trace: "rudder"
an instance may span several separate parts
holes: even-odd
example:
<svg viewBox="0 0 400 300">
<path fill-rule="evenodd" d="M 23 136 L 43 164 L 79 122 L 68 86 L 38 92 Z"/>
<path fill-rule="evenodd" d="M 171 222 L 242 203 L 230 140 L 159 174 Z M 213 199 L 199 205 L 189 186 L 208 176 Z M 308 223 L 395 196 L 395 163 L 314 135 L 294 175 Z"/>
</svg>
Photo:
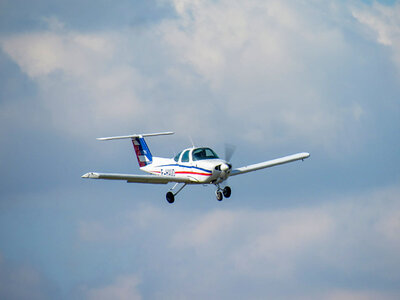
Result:
<svg viewBox="0 0 400 300">
<path fill-rule="evenodd" d="M 139 166 L 142 167 L 152 163 L 152 155 L 143 137 L 132 137 L 132 142 L 137 158 Z"/>
</svg>

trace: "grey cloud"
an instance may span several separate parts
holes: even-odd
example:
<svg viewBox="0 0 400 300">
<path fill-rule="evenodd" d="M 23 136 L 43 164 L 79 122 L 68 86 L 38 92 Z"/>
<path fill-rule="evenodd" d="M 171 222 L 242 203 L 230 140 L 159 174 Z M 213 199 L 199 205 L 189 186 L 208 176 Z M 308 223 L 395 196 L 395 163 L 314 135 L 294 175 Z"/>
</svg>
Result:
<svg viewBox="0 0 400 300">
<path fill-rule="evenodd" d="M 116 279 L 115 282 L 110 285 L 105 286 L 101 287 L 88 289 L 85 293 L 86 295 L 86 299 L 91 300 L 91 299 L 96 300 L 106 300 L 110 299 L 123 300 L 138 300 L 143 299 L 137 289 L 137 286 L 140 282 L 136 276 L 123 276 Z"/>
<path fill-rule="evenodd" d="M 0 277 L 10 288 L 0 285 L 5 293 L 25 296 L 24 291 L 13 291 L 24 286 L 39 298 L 127 297 L 160 298 L 215 298 L 346 299 L 399 299 L 399 196 L 398 179 L 399 86 L 395 62 L 397 19 L 390 8 L 333 2 L 255 1 L 173 1 L 174 19 L 161 18 L 137 28 L 127 28 L 118 21 L 111 27 L 97 19 L 98 25 L 85 26 L 61 13 L 48 14 L 37 7 L 41 25 L 3 32 L 0 38 L 1 49 L 0 130 L 2 143 L 0 148 L 1 184 L 1 251 L 21 263 L 16 267 L 1 263 Z M 98 143 L 94 137 L 163 129 L 177 131 L 174 137 L 148 140 L 154 155 L 170 155 L 189 144 L 189 133 L 197 145 L 222 146 L 226 140 L 238 145 L 233 162 L 238 166 L 299 151 L 311 151 L 312 157 L 303 163 L 288 165 L 230 180 L 235 193 L 229 201 L 215 203 L 213 188 L 191 187 L 184 190 L 175 205 L 168 207 L 164 200 L 165 186 L 131 185 L 120 182 L 89 182 L 81 180 L 80 175 L 90 170 L 136 172 L 137 165 L 129 142 Z M 49 276 L 60 290 L 47 290 Z M 25 262 L 34 264 L 36 268 L 26 267 Z M 16 274 L 11 280 L 5 273 Z"/>
<path fill-rule="evenodd" d="M 400 294 L 396 285 L 400 279 L 397 273 L 399 266 L 398 248 L 400 240 L 391 233 L 398 230 L 399 225 L 396 219 L 399 213 L 399 190 L 397 186 L 369 193 L 331 198 L 329 203 L 298 208 L 286 208 L 275 210 L 218 209 L 207 212 L 178 211 L 172 213 L 147 205 L 114 220 L 96 221 L 104 231 L 92 231 L 92 240 L 83 239 L 84 243 L 94 243 L 99 247 L 110 241 L 107 237 L 115 236 L 120 238 L 113 239 L 114 247 L 137 248 L 140 243 L 140 257 L 145 258 L 135 269 L 141 274 L 143 295 L 150 298 L 162 295 L 167 298 L 186 297 L 203 298 L 206 294 L 219 298 L 239 298 L 245 294 L 251 299 L 267 295 L 285 299 L 298 298 L 328 299 L 341 294 L 344 299 L 353 295 L 368 299 L 379 295 L 385 299 L 393 299 Z M 151 222 L 143 222 L 132 216 L 142 216 L 142 210 Z M 240 287 L 233 288 L 236 282 L 241 282 Z M 158 270 L 157 276 L 149 270 Z M 152 291 L 145 290 L 150 286 Z"/>
<path fill-rule="evenodd" d="M 34 299 L 50 299 L 54 295 L 58 293 L 54 286 L 47 280 L 33 267 L 25 265 L 14 265 L 10 263 L 2 257 L 0 259 L 0 297 L 3 299 Z"/>
<path fill-rule="evenodd" d="M 64 131 L 74 136 L 87 136 L 97 131 L 128 130 L 132 128 L 168 127 L 172 129 L 181 128 L 184 132 L 203 137 L 205 131 L 210 141 L 218 141 L 231 131 L 230 137 L 260 145 L 267 139 L 276 144 L 303 140 L 313 147 L 323 146 L 328 152 L 334 144 L 347 151 L 345 140 L 352 140 L 352 146 L 361 147 L 365 141 L 362 128 L 371 121 L 371 104 L 377 100 L 362 92 L 361 82 L 355 85 L 349 84 L 359 73 L 372 72 L 378 67 L 372 62 L 360 63 L 360 56 L 366 59 L 367 53 L 356 53 L 360 48 L 355 40 L 348 40 L 348 27 L 341 25 L 353 22 L 350 11 L 341 5 L 341 10 L 327 9 L 320 5 L 290 4 L 277 1 L 240 3 L 229 5 L 223 2 L 208 3 L 198 2 L 190 4 L 178 1 L 174 3 L 179 18 L 165 20 L 139 32 L 131 30 L 82 33 L 57 25 L 51 29 L 2 38 L 2 49 L 40 86 L 39 102 L 52 113 L 51 119 L 57 130 Z M 151 125 L 143 115 L 152 115 Z M 50 24 L 59 24 L 59 20 L 52 18 Z M 320 16 L 328 13 L 332 17 L 325 19 Z M 247 123 L 244 129 L 238 119 Z"/>
</svg>

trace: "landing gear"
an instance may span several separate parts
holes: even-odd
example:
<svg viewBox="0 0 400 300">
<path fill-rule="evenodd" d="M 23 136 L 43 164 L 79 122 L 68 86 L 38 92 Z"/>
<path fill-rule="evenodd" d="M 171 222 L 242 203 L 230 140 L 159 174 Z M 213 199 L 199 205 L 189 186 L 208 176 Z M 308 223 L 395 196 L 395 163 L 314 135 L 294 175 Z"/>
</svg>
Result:
<svg viewBox="0 0 400 300">
<path fill-rule="evenodd" d="M 172 192 L 168 192 L 166 195 L 166 201 L 167 199 L 168 203 L 172 203 L 170 204 L 174 203 L 175 197 L 173 193 Z"/>
<path fill-rule="evenodd" d="M 231 196 L 231 188 L 228 186 L 227 186 L 223 188 L 224 189 L 220 188 L 219 184 L 216 184 L 217 188 L 216 195 L 216 197 L 218 201 L 222 201 L 223 199 L 223 197 L 228 198 Z"/>
<path fill-rule="evenodd" d="M 227 186 L 223 189 L 223 193 L 224 197 L 229 198 L 231 195 L 231 188 L 228 186 Z"/>
<path fill-rule="evenodd" d="M 174 203 L 175 197 L 187 184 L 186 182 L 175 194 L 172 191 L 178 184 L 177 182 L 170 190 L 168 193 L 167 191 L 166 197 L 166 201 L 167 199 L 168 203 Z"/>
</svg>

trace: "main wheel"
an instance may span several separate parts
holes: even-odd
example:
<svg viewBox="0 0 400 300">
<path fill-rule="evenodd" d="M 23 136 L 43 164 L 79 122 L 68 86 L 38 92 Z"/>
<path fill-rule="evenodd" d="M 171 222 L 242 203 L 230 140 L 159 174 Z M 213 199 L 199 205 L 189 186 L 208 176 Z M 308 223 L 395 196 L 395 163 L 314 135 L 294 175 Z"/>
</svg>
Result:
<svg viewBox="0 0 400 300">
<path fill-rule="evenodd" d="M 172 192 L 168 192 L 166 195 L 166 200 L 170 203 L 174 203 L 174 194 Z"/>
<path fill-rule="evenodd" d="M 224 197 L 229 198 L 231 195 L 231 188 L 228 186 L 227 186 L 223 189 L 223 193 Z"/>
<path fill-rule="evenodd" d="M 221 192 L 219 191 L 216 192 L 216 197 L 218 201 L 222 201 L 223 200 L 223 196 Z"/>
</svg>

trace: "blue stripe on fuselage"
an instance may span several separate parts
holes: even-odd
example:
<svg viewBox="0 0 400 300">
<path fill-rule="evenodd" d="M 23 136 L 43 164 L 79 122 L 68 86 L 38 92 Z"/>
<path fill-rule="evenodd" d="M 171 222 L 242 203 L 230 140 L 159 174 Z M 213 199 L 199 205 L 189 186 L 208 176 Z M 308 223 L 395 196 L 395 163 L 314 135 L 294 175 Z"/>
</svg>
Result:
<svg viewBox="0 0 400 300">
<path fill-rule="evenodd" d="M 212 171 L 205 169 L 193 166 L 189 166 L 177 164 L 167 164 L 169 165 L 165 165 L 155 166 L 157 167 L 161 167 L 176 166 L 186 168 L 197 169 L 202 171 L 207 172 L 212 174 Z"/>
</svg>

